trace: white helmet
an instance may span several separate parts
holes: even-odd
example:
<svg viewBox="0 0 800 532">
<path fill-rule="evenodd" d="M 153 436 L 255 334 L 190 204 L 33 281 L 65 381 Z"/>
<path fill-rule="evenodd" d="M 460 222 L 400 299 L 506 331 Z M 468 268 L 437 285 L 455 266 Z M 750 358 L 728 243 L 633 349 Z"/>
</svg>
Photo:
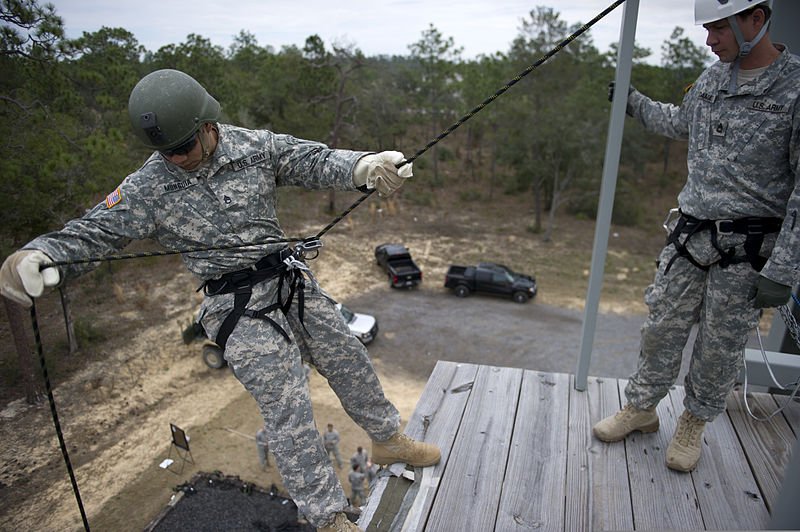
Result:
<svg viewBox="0 0 800 532">
<path fill-rule="evenodd" d="M 747 56 L 755 45 L 760 41 L 767 31 L 771 22 L 769 18 L 762 27 L 759 33 L 750 41 L 745 41 L 738 21 L 735 15 L 758 5 L 772 9 L 773 0 L 695 0 L 695 23 L 699 25 L 727 18 L 739 47 L 739 58 Z M 731 80 L 732 88 L 735 81 L 736 76 L 732 76 Z M 738 68 L 738 61 L 735 66 Z"/>
<path fill-rule="evenodd" d="M 700 25 L 727 18 L 744 11 L 754 6 L 763 4 L 772 10 L 773 0 L 695 0 L 695 24 Z"/>
</svg>

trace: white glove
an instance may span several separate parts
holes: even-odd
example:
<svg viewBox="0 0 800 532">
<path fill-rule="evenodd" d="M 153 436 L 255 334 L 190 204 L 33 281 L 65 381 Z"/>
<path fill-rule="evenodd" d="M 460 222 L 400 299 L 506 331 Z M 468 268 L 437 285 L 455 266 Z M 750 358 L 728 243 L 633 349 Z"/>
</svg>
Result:
<svg viewBox="0 0 800 532">
<path fill-rule="evenodd" d="M 402 152 L 392 151 L 385 151 L 375 154 L 367 155 L 358 160 L 353 171 L 353 183 L 358 187 L 366 185 L 368 189 L 376 189 L 381 197 L 388 197 L 401 187 L 405 179 L 412 177 L 412 163 L 406 164 L 398 169 L 397 165 L 406 160 Z"/>
<path fill-rule="evenodd" d="M 38 297 L 43 294 L 45 287 L 54 287 L 60 282 L 60 274 L 57 268 L 49 267 L 40 271 L 40 265 L 54 262 L 48 255 L 38 250 L 28 250 L 22 249 L 8 256 L 0 268 L 0 294 L 28 308 L 32 305 L 32 297 Z"/>
</svg>

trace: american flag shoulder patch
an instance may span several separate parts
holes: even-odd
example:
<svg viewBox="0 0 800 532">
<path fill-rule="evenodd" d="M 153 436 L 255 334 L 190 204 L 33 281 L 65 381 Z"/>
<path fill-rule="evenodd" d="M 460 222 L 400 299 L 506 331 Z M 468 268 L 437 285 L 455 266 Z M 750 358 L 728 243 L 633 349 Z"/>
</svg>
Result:
<svg viewBox="0 0 800 532">
<path fill-rule="evenodd" d="M 121 201 L 121 194 L 119 188 L 118 188 L 106 197 L 106 204 L 109 209 Z"/>
</svg>

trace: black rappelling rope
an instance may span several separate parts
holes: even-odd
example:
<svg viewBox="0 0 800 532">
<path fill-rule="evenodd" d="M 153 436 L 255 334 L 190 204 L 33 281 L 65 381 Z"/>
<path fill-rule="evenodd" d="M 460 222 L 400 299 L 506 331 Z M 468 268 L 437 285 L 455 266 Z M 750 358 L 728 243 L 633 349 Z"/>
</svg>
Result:
<svg viewBox="0 0 800 532">
<path fill-rule="evenodd" d="M 89 528 L 87 517 L 84 509 L 66 445 L 60 425 L 56 408 L 54 397 L 49 379 L 43 351 L 35 308 L 35 304 L 32 304 L 30 309 L 34 338 L 38 349 L 38 353 L 43 376 L 45 383 L 45 387 L 54 424 L 62 454 L 64 458 L 72 486 L 78 505 L 85 530 L 88 532 Z"/>
<path fill-rule="evenodd" d="M 363 195 L 313 237 L 276 239 L 242 244 L 166 250 L 127 254 L 119 254 L 64 261 L 56 261 L 41 265 L 40 269 L 62 265 L 69 265 L 169 255 L 216 250 L 224 250 L 268 244 L 314 241 L 320 238 L 368 198 L 375 190 L 371 190 Z M 411 163 L 504 93 L 523 78 L 549 59 L 624 2 L 626 0 L 617 0 L 558 44 L 534 63 L 530 65 L 502 87 L 446 129 L 417 152 L 397 166 L 398 168 Z M 89 530 L 88 522 L 85 515 L 78 488 L 70 462 L 68 452 L 61 431 L 46 369 L 42 346 L 38 331 L 38 323 L 36 317 L 35 306 L 31 306 L 31 314 L 36 342 L 44 377 L 52 414 L 62 451 L 71 479 L 74 492 L 79 506 L 85 529 Z"/>
</svg>

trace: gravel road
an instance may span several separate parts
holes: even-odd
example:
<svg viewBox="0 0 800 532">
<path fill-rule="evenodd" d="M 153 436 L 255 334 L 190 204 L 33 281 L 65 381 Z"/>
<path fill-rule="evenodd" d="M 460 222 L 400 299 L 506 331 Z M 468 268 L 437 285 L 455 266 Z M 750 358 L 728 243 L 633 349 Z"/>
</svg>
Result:
<svg viewBox="0 0 800 532">
<path fill-rule="evenodd" d="M 344 303 L 352 310 L 373 315 L 378 319 L 379 331 L 377 338 L 368 346 L 371 357 L 426 379 L 438 360 L 443 360 L 512 367 L 548 372 L 575 373 L 580 347 L 583 312 L 538 304 L 536 298 L 522 305 L 505 298 L 475 294 L 463 299 L 457 297 L 448 289 L 423 284 L 420 288 L 409 290 L 403 289 L 375 288 Z M 626 316 L 600 314 L 598 320 L 589 375 L 601 377 L 627 377 L 635 367 L 639 345 L 639 332 L 645 316 Z"/>
</svg>

